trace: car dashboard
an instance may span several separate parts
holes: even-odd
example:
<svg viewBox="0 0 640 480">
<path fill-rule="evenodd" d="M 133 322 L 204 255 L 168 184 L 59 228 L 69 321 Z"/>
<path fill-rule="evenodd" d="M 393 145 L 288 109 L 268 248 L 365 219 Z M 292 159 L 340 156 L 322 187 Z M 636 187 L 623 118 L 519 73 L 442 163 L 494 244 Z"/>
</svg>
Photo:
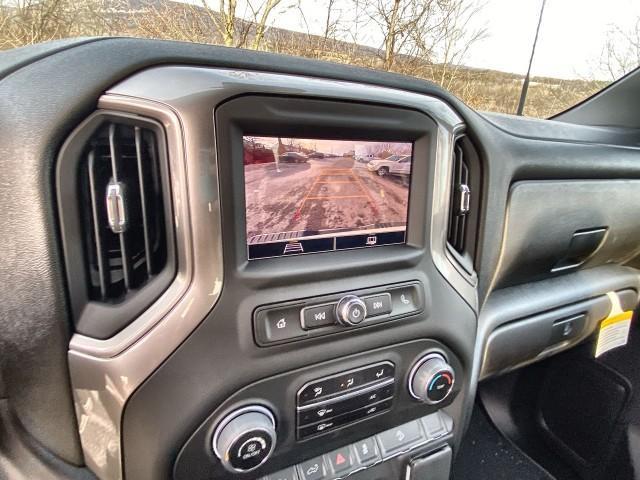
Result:
<svg viewBox="0 0 640 480">
<path fill-rule="evenodd" d="M 0 86 L 22 100 L 20 109 L 3 103 L 0 130 L 6 146 L 2 161 L 7 183 L 23 182 L 4 203 L 22 214 L 11 219 L 2 236 L 17 275 L 8 286 L 27 313 L 24 321 L 49 331 L 40 356 L 18 356 L 23 367 L 40 373 L 18 393 L 29 399 L 41 385 L 56 384 L 48 398 L 23 402 L 16 412 L 39 442 L 70 464 L 84 465 L 100 479 L 338 479 L 447 478 L 467 427 L 479 382 L 558 354 L 588 339 L 610 312 L 613 297 L 625 311 L 638 305 L 640 222 L 633 209 L 640 199 L 640 152 L 619 130 L 477 113 L 437 87 L 400 76 L 264 54 L 143 40 L 104 39 L 59 46 L 6 72 Z M 386 169 L 346 148 L 336 157 L 307 154 L 273 167 L 247 161 L 248 138 L 397 143 L 410 146 L 410 171 Z M 400 195 L 405 217 L 378 230 L 308 230 L 298 236 L 272 236 L 264 225 L 344 199 L 361 210 L 347 210 L 340 222 L 369 214 L 378 193 Z M 249 175 L 272 176 L 276 172 L 318 172 L 310 189 L 291 194 L 297 175 L 271 185 L 254 209 Z M 64 414 L 44 420 L 49 402 L 58 402 Z M 248 231 L 252 221 L 266 232 L 257 236 Z M 260 201 L 272 207 L 255 220 Z M 24 240 L 40 245 L 21 255 Z M 57 327 L 61 318 L 70 323 L 66 334 Z M 40 277 L 38 294 L 27 286 Z M 55 436 L 75 425 L 63 440 Z M 322 196 L 335 187 L 331 200 Z"/>
</svg>

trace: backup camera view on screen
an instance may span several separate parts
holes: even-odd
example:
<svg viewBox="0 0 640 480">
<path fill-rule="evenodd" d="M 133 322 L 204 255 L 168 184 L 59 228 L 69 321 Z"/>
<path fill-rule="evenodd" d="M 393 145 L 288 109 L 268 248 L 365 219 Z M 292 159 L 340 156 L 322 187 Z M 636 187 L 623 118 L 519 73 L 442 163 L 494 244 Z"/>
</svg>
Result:
<svg viewBox="0 0 640 480">
<path fill-rule="evenodd" d="M 412 143 L 243 136 L 248 258 L 254 259 L 405 243 L 412 156 Z"/>
</svg>

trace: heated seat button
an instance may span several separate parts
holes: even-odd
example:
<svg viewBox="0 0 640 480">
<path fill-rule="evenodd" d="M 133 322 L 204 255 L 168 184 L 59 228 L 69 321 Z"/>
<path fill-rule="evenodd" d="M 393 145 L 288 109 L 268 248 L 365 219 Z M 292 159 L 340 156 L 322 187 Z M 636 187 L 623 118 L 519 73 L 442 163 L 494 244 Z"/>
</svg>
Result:
<svg viewBox="0 0 640 480">
<path fill-rule="evenodd" d="M 262 310 L 256 313 L 256 331 L 259 343 L 271 343 L 290 340 L 308 335 L 300 326 L 300 307 L 289 307 L 280 309 L 268 310 Z"/>
<path fill-rule="evenodd" d="M 323 305 L 304 308 L 302 311 L 302 325 L 304 329 L 312 329 L 334 324 L 335 320 L 334 312 L 335 310 L 335 304 L 326 304 L 328 305 Z"/>
<path fill-rule="evenodd" d="M 364 300 L 366 306 L 367 316 L 372 317 L 383 315 L 391 313 L 392 309 L 391 302 L 391 297 L 389 293 L 385 293 L 383 294 L 367 297 Z"/>
<path fill-rule="evenodd" d="M 413 421 L 384 432 L 376 436 L 378 443 L 385 458 L 416 444 L 424 440 L 424 437 L 420 425 L 418 421 Z"/>
</svg>

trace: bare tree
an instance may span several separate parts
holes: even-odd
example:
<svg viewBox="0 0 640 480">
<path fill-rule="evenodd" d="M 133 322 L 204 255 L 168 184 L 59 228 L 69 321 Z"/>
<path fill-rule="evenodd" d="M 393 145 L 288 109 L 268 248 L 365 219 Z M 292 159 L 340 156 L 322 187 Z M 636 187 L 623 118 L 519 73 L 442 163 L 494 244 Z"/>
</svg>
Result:
<svg viewBox="0 0 640 480">
<path fill-rule="evenodd" d="M 133 26 L 133 34 L 153 38 L 187 41 L 197 43 L 206 43 L 213 44 L 224 43 L 217 24 L 214 20 L 216 12 L 212 12 L 197 5 L 164 1 L 166 2 L 148 2 L 140 9 L 129 9 L 130 22 Z"/>
<path fill-rule="evenodd" d="M 207 0 L 200 0 L 199 5 L 165 0 L 147 2 L 143 13 L 134 16 L 134 22 L 146 35 L 155 38 L 166 38 L 216 44 L 221 43 L 226 46 L 260 48 L 268 28 L 268 23 L 277 8 L 285 0 L 266 0 L 260 3 L 249 0 L 240 3 L 235 0 L 220 0 L 216 11 Z"/>
<path fill-rule="evenodd" d="M 218 9 L 217 11 L 212 8 L 207 0 L 202 0 L 196 11 L 190 13 L 198 15 L 205 16 L 215 25 L 224 45 L 231 47 L 245 47 L 251 27 L 251 24 L 238 18 L 237 13 L 237 0 L 219 0 Z"/>
<path fill-rule="evenodd" d="M 473 28 L 470 24 L 471 20 L 481 11 L 483 5 L 467 0 L 451 0 L 442 4 L 438 12 L 442 19 L 434 23 L 437 27 L 431 30 L 435 33 L 433 42 L 428 51 L 430 57 L 440 65 L 438 74 L 433 76 L 434 80 L 446 89 L 450 89 L 470 49 L 487 36 L 487 31 L 485 27 Z"/>
<path fill-rule="evenodd" d="M 329 39 L 335 39 L 337 31 L 338 25 L 338 19 L 333 18 L 334 10 L 337 0 L 329 0 L 326 8 L 326 12 L 323 35 L 323 41 L 322 46 L 325 47 Z"/>
<path fill-rule="evenodd" d="M 609 31 L 601 57 L 600 66 L 602 71 L 614 81 L 638 67 L 640 64 L 640 16 L 635 21 L 632 26 L 627 29 L 623 29 L 617 26 L 613 26 Z"/>
<path fill-rule="evenodd" d="M 361 36 L 362 28 L 370 21 L 365 4 L 370 0 L 326 0 L 323 27 L 320 41 L 314 40 L 317 58 L 365 66 L 374 66 L 375 61 L 374 48 L 369 53 L 362 43 L 367 41 Z"/>
<path fill-rule="evenodd" d="M 61 30 L 66 30 L 62 17 L 64 16 L 65 4 L 62 0 L 39 1 L 35 0 L 16 0 L 12 1 L 2 1 L 1 5 L 3 21 L 2 38 L 2 49 L 33 44 L 62 37 Z"/>
<path fill-rule="evenodd" d="M 255 31 L 252 48 L 254 49 L 258 49 L 263 41 L 269 18 L 275 8 L 282 3 L 282 0 L 266 0 L 259 8 L 255 8 L 249 0 L 248 4 L 252 11 L 253 15 L 253 19 L 255 26 Z"/>
<path fill-rule="evenodd" d="M 425 22 L 429 17 L 436 0 L 365 0 L 365 9 L 370 19 L 378 28 L 383 38 L 383 62 L 382 69 L 391 70 L 396 60 L 397 55 L 405 49 L 407 42 L 416 37 L 415 32 L 423 29 Z"/>
<path fill-rule="evenodd" d="M 218 28 L 222 35 L 223 41 L 226 46 L 234 46 L 235 36 L 236 12 L 237 3 L 236 0 L 220 0 L 219 5 L 219 14 L 221 18 L 219 22 L 216 15 L 211 15 L 211 18 L 218 24 Z M 213 13 L 209 8 L 205 0 L 202 0 L 202 5 L 209 14 Z"/>
<path fill-rule="evenodd" d="M 117 16 L 112 13 L 117 9 L 118 0 L 86 0 L 79 2 L 72 0 L 0 0 L 0 49 L 4 49 L 33 44 L 51 40 L 82 35 L 99 35 L 110 34 L 116 31 Z"/>
</svg>

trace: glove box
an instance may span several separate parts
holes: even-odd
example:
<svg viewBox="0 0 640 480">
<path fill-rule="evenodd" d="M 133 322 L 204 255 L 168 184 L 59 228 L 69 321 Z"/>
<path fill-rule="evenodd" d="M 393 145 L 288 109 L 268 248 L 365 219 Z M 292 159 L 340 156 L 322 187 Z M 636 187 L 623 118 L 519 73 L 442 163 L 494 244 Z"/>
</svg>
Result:
<svg viewBox="0 0 640 480">
<path fill-rule="evenodd" d="M 595 331 L 602 320 L 608 316 L 611 306 L 609 299 L 605 294 L 596 297 L 511 322 L 499 327 L 490 334 L 484 349 L 483 360 L 480 378 L 484 379 L 490 376 L 506 372 L 566 349 L 582 341 Z M 624 310 L 636 308 L 638 296 L 635 290 L 628 289 L 617 292 Z"/>
</svg>

